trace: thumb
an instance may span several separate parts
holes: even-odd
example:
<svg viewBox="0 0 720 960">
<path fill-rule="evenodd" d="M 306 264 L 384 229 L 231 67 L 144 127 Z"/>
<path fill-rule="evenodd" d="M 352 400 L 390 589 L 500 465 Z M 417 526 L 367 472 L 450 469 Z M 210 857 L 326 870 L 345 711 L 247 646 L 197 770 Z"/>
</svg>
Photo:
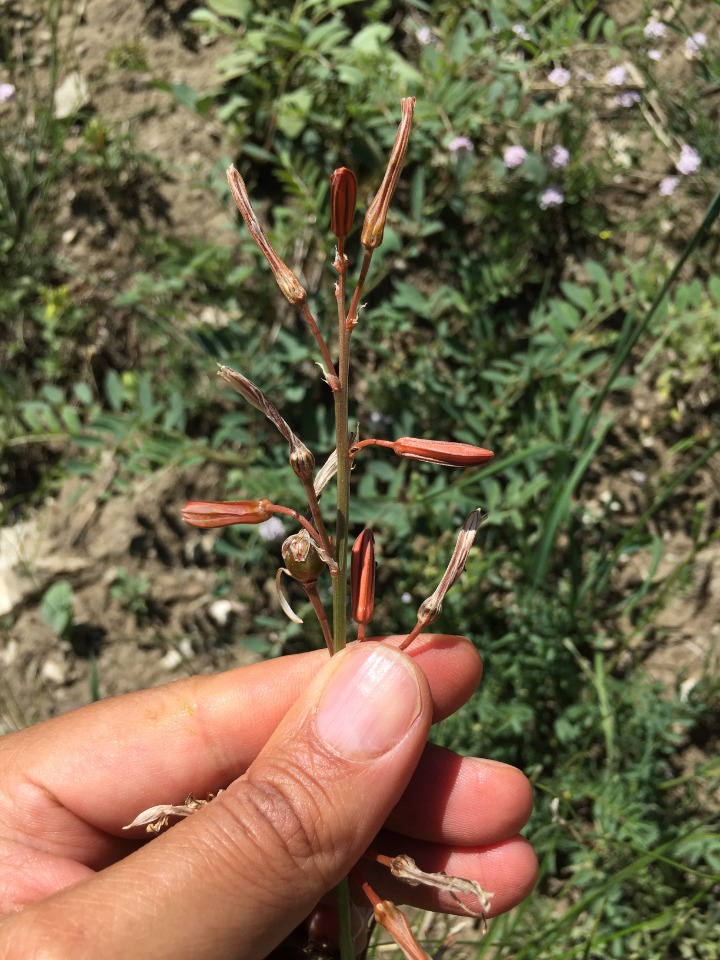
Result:
<svg viewBox="0 0 720 960">
<path fill-rule="evenodd" d="M 263 957 L 310 913 L 320 898 L 341 880 L 370 844 L 409 781 L 423 749 L 432 718 L 431 695 L 424 674 L 406 654 L 382 643 L 366 642 L 344 650 L 328 662 L 286 716 L 248 771 L 211 803 L 120 862 L 26 910 L 2 925 L 10 940 L 0 937 L 0 958 L 37 954 L 5 951 L 11 944 L 34 947 L 34 938 L 51 929 L 58 958 L 120 960 L 132 955 L 183 960 Z M 208 749 L 223 750 L 208 737 Z"/>
<path fill-rule="evenodd" d="M 218 799 L 225 801 L 216 811 L 231 819 L 234 840 L 233 867 L 239 878 L 250 878 L 243 891 L 243 940 L 248 946 L 248 956 L 263 956 L 309 913 L 321 897 L 341 880 L 372 842 L 409 781 L 425 744 L 432 716 L 431 695 L 424 675 L 408 656 L 382 643 L 366 643 L 351 647 L 331 660 L 274 734 L 249 770 Z"/>
</svg>

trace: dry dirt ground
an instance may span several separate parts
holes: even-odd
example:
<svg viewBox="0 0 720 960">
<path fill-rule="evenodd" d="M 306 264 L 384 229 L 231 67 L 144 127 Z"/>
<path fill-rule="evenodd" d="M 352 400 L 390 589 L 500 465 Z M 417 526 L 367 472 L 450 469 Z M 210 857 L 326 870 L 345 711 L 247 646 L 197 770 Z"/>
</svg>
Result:
<svg viewBox="0 0 720 960">
<path fill-rule="evenodd" d="M 102 462 L 92 483 L 73 481 L 24 523 L 3 531 L 0 540 L 0 614 L 6 626 L 0 635 L 0 733 L 86 703 L 96 682 L 101 697 L 164 682 L 188 673 L 214 670 L 239 664 L 253 656 L 235 642 L 264 608 L 277 609 L 242 582 L 233 584 L 233 600 L 219 603 L 213 597 L 218 575 L 212 552 L 212 537 L 182 528 L 177 512 L 184 499 L 217 493 L 219 478 L 205 472 L 179 476 L 172 469 L 138 484 L 131 496 L 105 499 L 113 471 L 113 462 Z M 104 121 L 127 124 L 141 149 L 153 152 L 172 165 L 173 177 L 133 194 L 134 217 L 110 202 L 90 184 L 64 183 L 60 196 L 63 255 L 78 266 L 72 298 L 102 306 L 104 298 L 126 288 L 139 268 L 137 242 L 139 223 L 163 225 L 181 236 L 223 237 L 232 216 L 202 185 L 207 166 L 231 149 L 218 122 L 194 115 L 151 86 L 144 75 L 107 69 L 111 51 L 124 43 L 141 40 L 152 76 L 206 90 L 215 85 L 213 66 L 223 46 L 192 44 L 181 26 L 191 5 L 172 0 L 86 0 L 73 34 L 74 59 L 68 61 L 67 72 L 77 69 L 88 88 L 88 109 Z M 644 660 L 649 670 L 671 687 L 681 674 L 688 690 L 709 668 L 716 671 L 720 617 L 720 545 L 716 543 L 694 559 L 689 586 L 665 608 L 651 632 L 631 656 Z M 707 523 L 715 523 L 718 515 L 718 476 L 707 470 L 680 493 L 672 515 L 659 521 L 658 532 L 665 542 L 664 572 L 682 562 L 691 548 L 686 505 L 705 501 Z M 62 577 L 72 583 L 75 599 L 75 628 L 60 642 L 41 617 L 39 601 L 48 584 Z M 129 612 L 109 591 L 118 571 L 149 576 L 148 609 L 141 617 Z M 646 433 L 645 420 L 652 418 L 655 393 L 647 382 L 621 427 L 636 445 Z M 645 492 L 630 478 L 609 490 L 629 522 L 645 508 Z M 638 554 L 619 569 L 616 588 L 627 591 L 643 580 L 651 560 Z M 672 467 L 671 438 L 655 437 L 645 453 L 659 473 Z M 599 505 L 608 485 L 600 478 L 587 494 L 589 505 Z M 707 402 L 699 389 L 695 410 L 700 419 Z"/>
</svg>

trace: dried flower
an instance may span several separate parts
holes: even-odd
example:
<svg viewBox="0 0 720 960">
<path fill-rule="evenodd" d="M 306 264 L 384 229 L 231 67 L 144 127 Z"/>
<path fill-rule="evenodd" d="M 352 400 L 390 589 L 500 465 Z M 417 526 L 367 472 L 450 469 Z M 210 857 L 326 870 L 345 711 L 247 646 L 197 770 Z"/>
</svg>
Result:
<svg viewBox="0 0 720 960">
<path fill-rule="evenodd" d="M 463 572 L 467 559 L 478 529 L 488 516 L 477 509 L 468 515 L 458 536 L 455 548 L 445 573 L 433 594 L 424 601 L 418 609 L 417 622 L 414 628 L 401 644 L 399 649 L 406 649 L 425 627 L 435 622 L 441 614 L 444 597 Z"/>
<path fill-rule="evenodd" d="M 527 157 L 527 152 L 521 145 L 512 145 L 505 149 L 503 156 L 503 162 L 506 167 L 510 169 L 514 169 L 520 166 L 524 162 Z"/>
<path fill-rule="evenodd" d="M 548 162 L 551 168 L 556 169 L 561 169 L 566 167 L 570 158 L 570 154 L 568 149 L 562 145 L 559 144 L 552 146 L 548 154 Z"/>
<path fill-rule="evenodd" d="M 351 230 L 355 211 L 357 191 L 357 181 L 354 173 L 346 167 L 342 167 L 335 170 L 331 176 L 330 200 L 331 218 L 331 230 L 338 239 L 344 239 Z"/>
<path fill-rule="evenodd" d="M 188 501 L 182 509 L 181 514 L 185 522 L 200 528 L 213 528 L 237 524 L 258 524 L 270 519 L 273 515 L 272 504 L 266 499 L 221 502 L 211 501 Z"/>
<path fill-rule="evenodd" d="M 374 607 L 376 565 L 375 560 L 374 537 L 373 532 L 369 529 L 365 529 L 355 540 L 351 554 L 351 582 L 352 618 L 359 625 L 358 640 L 364 639 L 364 628 L 372 619 Z"/>
<path fill-rule="evenodd" d="M 381 243 L 383 236 L 388 209 L 397 184 L 406 154 L 415 105 L 415 97 L 401 99 L 402 116 L 386 172 L 379 190 L 368 208 L 361 235 L 361 243 L 368 250 L 376 249 Z"/>
<path fill-rule="evenodd" d="M 697 172 L 701 164 L 700 156 L 697 150 L 688 144 L 683 144 L 681 150 L 681 154 L 679 159 L 676 164 L 677 171 L 683 175 L 689 175 Z"/>
<path fill-rule="evenodd" d="M 550 83 L 558 87 L 563 87 L 567 85 L 571 78 L 571 74 L 569 70 L 561 67 L 557 67 L 550 72 L 547 78 Z"/>
<path fill-rule="evenodd" d="M 541 193 L 538 201 L 540 208 L 544 210 L 549 208 L 561 206 L 565 199 L 563 191 L 558 186 L 550 186 Z"/>
<path fill-rule="evenodd" d="M 291 304 L 298 304 L 306 299 L 306 292 L 292 272 L 280 258 L 270 243 L 260 225 L 251 205 L 243 178 L 233 165 L 227 170 L 227 177 L 231 192 L 238 208 L 247 226 L 266 259 L 275 277 L 277 283 L 281 291 Z"/>
<path fill-rule="evenodd" d="M 235 390 L 249 403 L 265 415 L 275 426 L 288 443 L 290 448 L 290 461 L 291 467 L 304 484 L 311 484 L 313 480 L 315 462 L 311 452 L 293 432 L 275 406 L 263 392 L 260 388 L 242 374 L 225 365 L 218 364 L 218 376 Z"/>
<path fill-rule="evenodd" d="M 667 176 L 661 180 L 658 189 L 659 196 L 671 196 L 677 187 L 679 182 L 679 177 Z"/>
</svg>

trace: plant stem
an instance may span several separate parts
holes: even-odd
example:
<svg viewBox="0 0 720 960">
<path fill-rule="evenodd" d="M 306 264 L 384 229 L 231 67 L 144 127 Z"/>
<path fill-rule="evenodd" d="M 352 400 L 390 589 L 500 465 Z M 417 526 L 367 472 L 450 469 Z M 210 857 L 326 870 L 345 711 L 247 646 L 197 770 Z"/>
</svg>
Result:
<svg viewBox="0 0 720 960">
<path fill-rule="evenodd" d="M 338 284 L 339 354 L 338 364 L 339 388 L 334 394 L 335 406 L 337 462 L 337 502 L 335 555 L 338 568 L 338 573 L 333 582 L 333 628 L 335 653 L 346 645 L 347 597 L 347 558 L 350 492 L 350 469 L 348 419 L 350 331 L 346 329 L 344 305 L 344 275 L 347 269 L 345 259 L 340 256 L 340 267 L 341 280 Z"/>
</svg>

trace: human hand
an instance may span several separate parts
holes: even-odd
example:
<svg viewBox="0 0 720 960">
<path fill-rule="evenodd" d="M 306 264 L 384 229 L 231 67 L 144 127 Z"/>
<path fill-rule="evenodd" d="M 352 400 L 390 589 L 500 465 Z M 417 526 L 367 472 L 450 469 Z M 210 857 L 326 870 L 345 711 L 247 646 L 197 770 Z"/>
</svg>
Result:
<svg viewBox="0 0 720 960">
<path fill-rule="evenodd" d="M 455 712 L 477 687 L 482 667 L 472 644 L 459 637 L 421 636 L 407 655 L 390 648 L 403 638 L 353 645 L 328 663 L 325 651 L 268 661 L 215 676 L 203 676 L 98 703 L 0 739 L 0 916 L 0 957 L 107 958 L 242 958 L 260 960 L 306 917 L 317 914 L 316 905 L 358 861 L 369 845 L 388 855 L 410 854 L 424 870 L 472 878 L 494 894 L 491 915 L 507 910 L 526 896 L 535 881 L 536 861 L 528 843 L 516 835 L 531 811 L 530 788 L 516 769 L 486 760 L 463 758 L 425 743 L 430 724 Z M 150 805 L 181 802 L 189 792 L 200 798 L 229 784 L 221 796 L 153 841 L 129 839 L 121 827 Z M 451 913 L 462 912 L 449 893 L 407 886 L 369 864 L 373 884 L 382 897 Z"/>
</svg>

